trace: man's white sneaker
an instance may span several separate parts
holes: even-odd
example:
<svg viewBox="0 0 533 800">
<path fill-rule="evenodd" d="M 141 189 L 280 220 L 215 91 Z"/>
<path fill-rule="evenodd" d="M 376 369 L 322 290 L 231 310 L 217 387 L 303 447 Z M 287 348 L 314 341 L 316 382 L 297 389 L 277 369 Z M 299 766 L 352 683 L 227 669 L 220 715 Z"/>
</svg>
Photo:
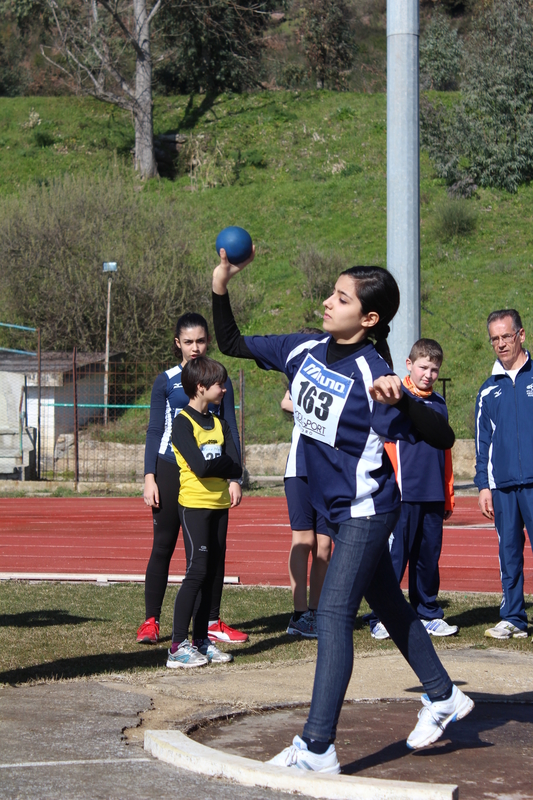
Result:
<svg viewBox="0 0 533 800">
<path fill-rule="evenodd" d="M 459 629 L 457 625 L 450 625 L 443 619 L 434 619 L 432 620 L 421 620 L 426 630 L 430 635 L 443 637 L 453 635 L 457 633 Z"/>
<path fill-rule="evenodd" d="M 441 737 L 448 724 L 464 718 L 474 707 L 474 701 L 454 685 L 451 696 L 448 700 L 431 702 L 425 693 L 421 698 L 423 707 L 418 716 L 418 723 L 407 739 L 407 746 L 411 749 L 419 749 L 435 742 Z"/>
<path fill-rule="evenodd" d="M 486 630 L 484 636 L 497 639 L 520 638 L 527 638 L 527 631 L 522 630 L 510 622 L 505 620 L 502 620 L 495 626 Z"/>
<path fill-rule="evenodd" d="M 380 640 L 384 640 L 390 638 L 390 636 L 385 626 L 379 621 L 372 625 L 371 626 L 370 631 L 371 637 Z"/>
<path fill-rule="evenodd" d="M 333 774 L 340 774 L 340 765 L 338 761 L 334 744 L 330 745 L 324 754 L 321 755 L 312 753 L 308 750 L 307 745 L 297 734 L 293 740 L 292 744 L 266 763 L 277 766 L 290 767 L 308 771 L 314 771 Z"/>
</svg>

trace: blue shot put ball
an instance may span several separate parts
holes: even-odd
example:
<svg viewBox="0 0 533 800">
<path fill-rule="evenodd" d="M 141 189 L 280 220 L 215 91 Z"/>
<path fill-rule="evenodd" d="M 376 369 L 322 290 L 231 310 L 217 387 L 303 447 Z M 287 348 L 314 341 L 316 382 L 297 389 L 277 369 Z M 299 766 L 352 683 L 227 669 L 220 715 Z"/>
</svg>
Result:
<svg viewBox="0 0 533 800">
<path fill-rule="evenodd" d="M 243 228 L 236 226 L 231 226 L 222 230 L 218 235 L 216 241 L 216 249 L 219 256 L 221 247 L 225 250 L 230 263 L 237 265 L 248 259 L 252 253 L 252 239 L 249 233 Z"/>
</svg>

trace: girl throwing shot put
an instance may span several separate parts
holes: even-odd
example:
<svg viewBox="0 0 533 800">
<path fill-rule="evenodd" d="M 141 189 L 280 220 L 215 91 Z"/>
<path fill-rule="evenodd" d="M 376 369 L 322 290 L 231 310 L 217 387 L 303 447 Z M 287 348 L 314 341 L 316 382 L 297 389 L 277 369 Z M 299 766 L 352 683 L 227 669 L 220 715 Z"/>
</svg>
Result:
<svg viewBox="0 0 533 800">
<path fill-rule="evenodd" d="M 276 765 L 333 773 L 341 771 L 334 746 L 338 719 L 353 667 L 353 625 L 363 596 L 377 613 L 425 689 L 418 721 L 407 740 L 408 747 L 418 749 L 436 741 L 450 722 L 463 718 L 473 707 L 473 701 L 454 686 L 436 654 L 432 642 L 416 614 L 404 598 L 394 574 L 387 541 L 399 516 L 400 498 L 392 467 L 382 445 L 385 440 L 425 441 L 439 449 L 451 448 L 455 436 L 444 417 L 403 391 L 400 379 L 392 371 L 387 339 L 389 324 L 399 307 L 399 291 L 393 276 L 383 268 L 362 266 L 350 268 L 339 276 L 331 296 L 324 301 L 323 334 L 298 334 L 242 337 L 234 319 L 226 289 L 230 280 L 253 260 L 254 254 L 238 267 L 229 263 L 224 250 L 220 251 L 221 261 L 213 273 L 213 306 L 216 337 L 221 351 L 228 355 L 255 359 L 263 368 L 284 371 L 291 384 L 295 423 L 300 428 L 310 489 L 316 510 L 325 516 L 335 545 L 322 590 L 317 612 L 318 652 L 311 707 L 302 736 L 295 736 L 292 744 L 271 760 Z"/>
</svg>

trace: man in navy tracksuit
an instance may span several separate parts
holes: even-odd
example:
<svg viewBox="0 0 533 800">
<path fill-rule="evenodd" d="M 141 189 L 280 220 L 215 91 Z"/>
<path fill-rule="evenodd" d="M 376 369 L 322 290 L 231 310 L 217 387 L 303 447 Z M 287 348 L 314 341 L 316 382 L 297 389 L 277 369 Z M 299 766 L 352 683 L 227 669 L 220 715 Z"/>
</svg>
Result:
<svg viewBox="0 0 533 800">
<path fill-rule="evenodd" d="M 514 308 L 491 312 L 487 321 L 489 339 L 498 359 L 495 364 L 491 376 L 480 389 L 476 402 L 476 472 L 475 483 L 479 490 L 479 507 L 486 518 L 494 520 L 499 540 L 499 555 L 503 595 L 500 610 L 501 621 L 494 627 L 487 630 L 484 635 L 498 639 L 527 638 L 528 622 L 523 595 L 524 525 L 532 543 L 533 529 L 533 369 L 529 352 L 523 348 L 525 334 L 519 314 Z"/>
</svg>

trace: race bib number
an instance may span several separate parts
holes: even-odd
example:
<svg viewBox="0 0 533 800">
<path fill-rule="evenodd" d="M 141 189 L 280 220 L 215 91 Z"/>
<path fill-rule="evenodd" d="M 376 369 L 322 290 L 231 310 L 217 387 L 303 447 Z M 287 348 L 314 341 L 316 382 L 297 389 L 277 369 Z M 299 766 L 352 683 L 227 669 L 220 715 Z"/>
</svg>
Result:
<svg viewBox="0 0 533 800">
<path fill-rule="evenodd" d="M 222 455 L 222 446 L 218 444 L 203 444 L 200 448 L 205 460 L 211 460 Z"/>
<path fill-rule="evenodd" d="M 340 418 L 354 381 L 329 369 L 308 354 L 295 377 L 291 387 L 291 393 L 294 409 L 294 420 L 301 433 L 331 446 L 335 445 L 336 436 Z"/>
</svg>

